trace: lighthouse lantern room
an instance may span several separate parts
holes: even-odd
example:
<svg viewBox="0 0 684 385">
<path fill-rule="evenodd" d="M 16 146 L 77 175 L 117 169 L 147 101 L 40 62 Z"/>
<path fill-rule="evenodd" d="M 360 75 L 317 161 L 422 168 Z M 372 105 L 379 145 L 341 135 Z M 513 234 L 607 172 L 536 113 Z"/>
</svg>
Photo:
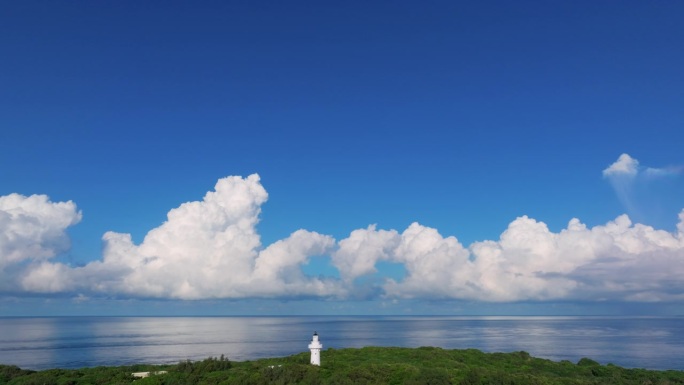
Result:
<svg viewBox="0 0 684 385">
<path fill-rule="evenodd" d="M 320 366 L 320 352 L 323 347 L 323 345 L 319 342 L 319 338 L 318 333 L 314 332 L 311 343 L 308 346 L 311 352 L 311 364 L 313 365 Z"/>
</svg>

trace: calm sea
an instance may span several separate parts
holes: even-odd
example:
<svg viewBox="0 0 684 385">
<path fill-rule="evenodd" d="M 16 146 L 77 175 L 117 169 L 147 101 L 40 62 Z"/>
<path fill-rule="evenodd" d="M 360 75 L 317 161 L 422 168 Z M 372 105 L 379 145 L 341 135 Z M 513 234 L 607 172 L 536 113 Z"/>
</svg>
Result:
<svg viewBox="0 0 684 385">
<path fill-rule="evenodd" d="M 627 367 L 684 370 L 684 318 L 555 317 L 313 317 L 104 317 L 0 318 L 0 363 L 17 365 L 27 369 L 67 368 L 144 363 L 174 363 L 185 359 L 197 360 L 222 354 L 234 361 L 289 355 L 305 351 L 314 331 L 318 332 L 325 349 L 372 346 L 396 346 L 409 347 L 434 346 L 451 349 L 475 348 L 488 352 L 507 352 L 524 350 L 537 357 L 576 362 L 583 357 L 589 357 L 604 364 L 609 363 Z"/>
</svg>

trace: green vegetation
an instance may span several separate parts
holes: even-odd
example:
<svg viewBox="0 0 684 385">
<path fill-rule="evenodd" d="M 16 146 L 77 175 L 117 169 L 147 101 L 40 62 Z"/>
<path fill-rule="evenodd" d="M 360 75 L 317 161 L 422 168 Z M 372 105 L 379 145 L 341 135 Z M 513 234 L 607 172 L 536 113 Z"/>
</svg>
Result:
<svg viewBox="0 0 684 385">
<path fill-rule="evenodd" d="M 272 384 L 276 385 L 295 384 L 338 384 L 342 385 L 373 384 L 444 384 L 481 385 L 490 384 L 503 385 L 526 384 L 614 384 L 665 385 L 684 384 L 684 371 L 654 371 L 642 369 L 626 369 L 611 364 L 603 365 L 585 357 L 576 364 L 566 361 L 557 362 L 531 357 L 527 352 L 503 353 L 484 353 L 476 349 L 460 350 L 445 350 L 440 348 L 424 347 L 415 349 L 368 347 L 360 349 L 328 349 L 322 353 L 322 367 L 310 366 L 308 352 L 281 358 L 273 358 L 233 363 L 224 357 L 212 358 L 197 362 L 185 361 L 175 365 L 146 365 L 86 368 L 73 370 L 55 369 L 40 371 L 23 370 L 15 366 L 0 366 L 0 384 L 23 385 L 51 384 L 56 385 L 104 384 L 169 385 L 210 384 Z M 156 372 L 165 371 L 169 373 L 136 379 L 131 373 L 144 371 Z"/>
</svg>

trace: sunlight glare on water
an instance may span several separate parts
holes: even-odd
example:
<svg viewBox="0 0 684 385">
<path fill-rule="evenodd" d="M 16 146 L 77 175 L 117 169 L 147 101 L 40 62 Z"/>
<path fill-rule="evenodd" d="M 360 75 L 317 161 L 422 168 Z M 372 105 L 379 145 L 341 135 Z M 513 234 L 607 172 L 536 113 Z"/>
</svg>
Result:
<svg viewBox="0 0 684 385">
<path fill-rule="evenodd" d="M 450 349 L 476 348 L 488 352 L 507 352 L 525 350 L 535 357 L 576 362 L 583 357 L 589 357 L 603 364 L 611 363 L 622 366 L 656 369 L 684 369 L 684 325 L 680 318 L 560 317 L 323 317 L 90 317 L 0 318 L 0 363 L 17 365 L 27 369 L 69 368 L 147 363 L 175 363 L 185 359 L 198 360 L 223 354 L 231 360 L 238 361 L 290 355 L 306 351 L 312 332 L 318 331 L 325 349 L 372 346 L 394 346 L 409 347 L 434 346 Z"/>
</svg>

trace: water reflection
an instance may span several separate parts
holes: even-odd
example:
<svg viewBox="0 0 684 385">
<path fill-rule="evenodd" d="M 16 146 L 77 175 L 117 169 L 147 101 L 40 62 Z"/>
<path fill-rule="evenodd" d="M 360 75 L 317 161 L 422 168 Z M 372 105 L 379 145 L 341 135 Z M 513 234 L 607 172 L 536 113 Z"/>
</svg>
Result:
<svg viewBox="0 0 684 385">
<path fill-rule="evenodd" d="M 376 346 L 403 346 L 408 347 L 437 346 L 449 349 L 475 348 L 488 352 L 507 352 L 524 350 L 537 357 L 577 362 L 581 357 L 590 357 L 602 363 L 613 363 L 621 366 L 666 369 L 684 369 L 679 359 L 684 355 L 684 325 L 681 318 L 516 317 L 65 317 L 61 318 L 0 318 L 0 363 L 35 369 L 58 367 L 74 367 L 144 363 L 173 363 L 187 359 L 196 360 L 223 354 L 232 360 L 247 360 L 266 357 L 284 356 L 306 351 L 311 334 L 317 330 L 325 348 Z"/>
</svg>

